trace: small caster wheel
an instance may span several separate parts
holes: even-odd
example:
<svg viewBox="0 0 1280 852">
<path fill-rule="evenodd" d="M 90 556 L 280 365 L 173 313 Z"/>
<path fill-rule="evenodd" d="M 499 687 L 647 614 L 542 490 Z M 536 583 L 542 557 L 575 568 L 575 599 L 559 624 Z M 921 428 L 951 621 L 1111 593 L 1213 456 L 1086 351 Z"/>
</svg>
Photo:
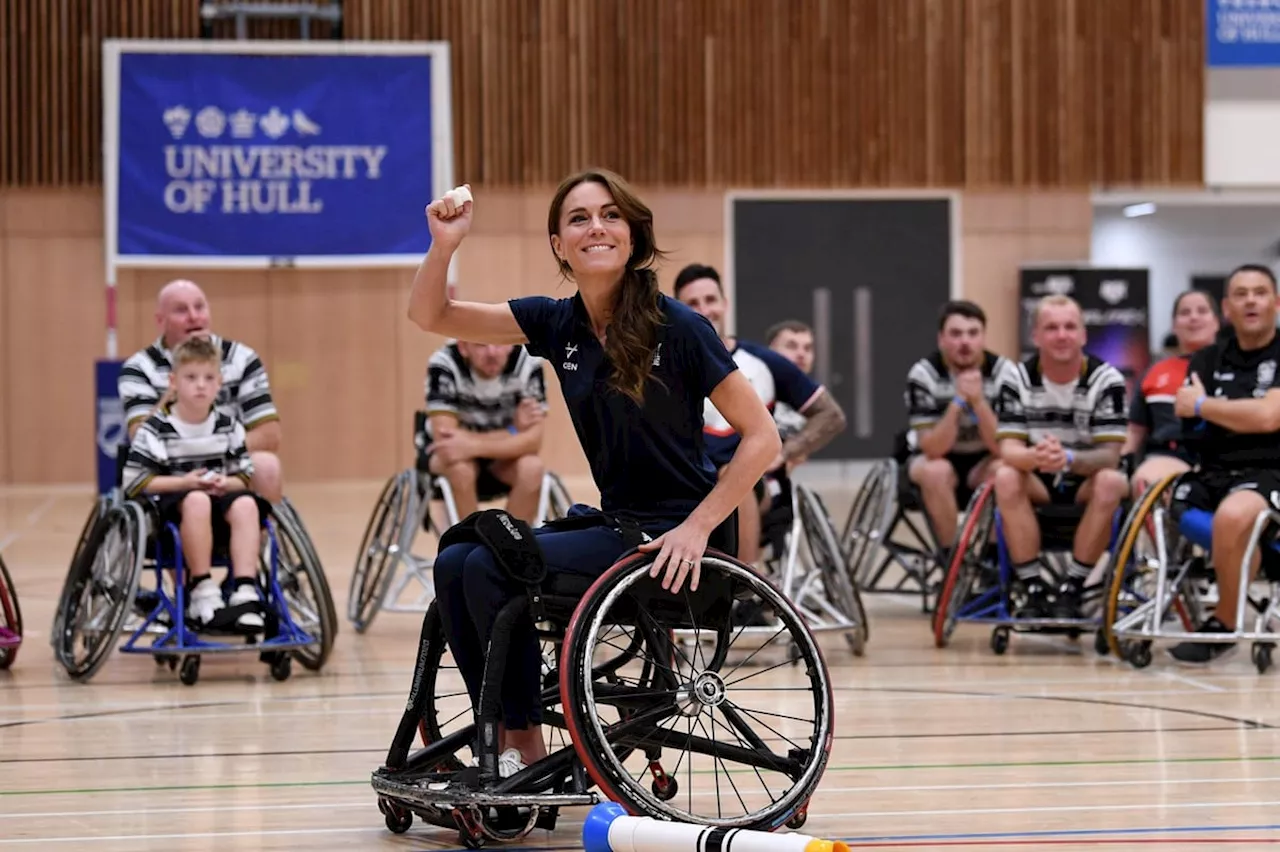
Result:
<svg viewBox="0 0 1280 852">
<path fill-rule="evenodd" d="M 1143 669 L 1149 666 L 1152 661 L 1152 655 L 1150 642 L 1142 641 L 1133 644 L 1128 650 L 1126 657 L 1131 666 L 1137 669 Z"/>
<path fill-rule="evenodd" d="M 467 849 L 480 849 L 484 847 L 486 839 L 483 834 L 479 835 L 460 831 L 459 836 L 461 842 Z"/>
<path fill-rule="evenodd" d="M 200 657 L 197 655 L 188 655 L 183 658 L 180 669 L 179 676 L 181 682 L 186 685 L 190 686 L 196 684 L 199 678 L 200 662 Z"/>
<path fill-rule="evenodd" d="M 277 681 L 285 681 L 291 676 L 291 669 L 292 657 L 282 654 L 271 663 L 270 669 L 271 677 Z"/>
<path fill-rule="evenodd" d="M 1265 674 L 1271 666 L 1272 662 L 1272 650 L 1273 646 L 1269 644 L 1259 643 L 1253 645 L 1252 650 L 1252 660 L 1259 674 Z"/>
<path fill-rule="evenodd" d="M 406 810 L 394 809 L 389 808 L 385 816 L 385 823 L 388 829 L 395 834 L 403 834 L 407 832 L 412 825 L 413 819 L 412 813 Z"/>
<path fill-rule="evenodd" d="M 1100 656 L 1108 656 L 1110 651 L 1109 643 L 1103 630 L 1099 629 L 1095 634 L 1094 646 L 1096 653 Z"/>
<path fill-rule="evenodd" d="M 807 805 L 805 805 L 792 816 L 785 824 L 790 829 L 797 830 L 804 826 L 807 821 Z"/>
<path fill-rule="evenodd" d="M 677 779 L 667 774 L 663 774 L 652 781 L 651 785 L 651 789 L 655 797 L 662 801 L 669 801 L 677 795 L 679 787 Z"/>
<path fill-rule="evenodd" d="M 990 642 L 992 651 L 997 655 L 1003 655 L 1007 651 L 1009 642 L 1009 633 L 1008 628 L 1002 627 L 998 627 L 993 631 Z"/>
</svg>

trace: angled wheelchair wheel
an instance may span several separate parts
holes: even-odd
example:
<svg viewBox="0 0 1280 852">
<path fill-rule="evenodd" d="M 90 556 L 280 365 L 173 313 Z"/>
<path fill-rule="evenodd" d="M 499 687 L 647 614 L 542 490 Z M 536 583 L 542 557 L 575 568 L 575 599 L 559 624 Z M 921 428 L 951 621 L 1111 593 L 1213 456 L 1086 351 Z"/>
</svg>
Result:
<svg viewBox="0 0 1280 852">
<path fill-rule="evenodd" d="M 974 494 L 966 511 L 964 521 L 956 541 L 933 615 L 933 629 L 936 647 L 943 648 L 948 644 L 963 608 L 978 592 L 986 564 L 990 541 L 995 519 L 995 502 L 992 484 L 986 483 Z"/>
<path fill-rule="evenodd" d="M 568 491 L 559 476 L 549 470 L 546 475 L 549 479 L 548 496 L 548 502 L 545 520 L 554 520 L 566 517 L 573 503 Z"/>
<path fill-rule="evenodd" d="M 65 597 L 75 565 L 95 525 L 104 517 L 114 504 L 112 497 L 99 494 L 87 516 L 79 535 L 69 563 L 60 598 Z M 50 645 L 56 647 L 57 638 L 61 631 L 60 616 L 64 608 L 60 604 L 55 610 L 54 620 L 50 635 Z"/>
<path fill-rule="evenodd" d="M 855 583 L 859 588 L 866 588 L 877 565 L 875 557 L 882 545 L 884 537 L 889 534 L 888 526 L 892 518 L 897 492 L 898 465 L 893 459 L 886 459 L 877 463 L 863 482 L 852 504 L 841 539 L 840 550 L 854 573 Z"/>
<path fill-rule="evenodd" d="M 290 503 L 283 502 L 274 510 L 276 535 L 279 550 L 278 580 L 290 616 L 298 627 L 319 641 L 318 645 L 294 649 L 293 656 L 305 669 L 319 671 L 330 655 L 338 629 L 338 619 L 327 580 L 310 539 Z"/>
<path fill-rule="evenodd" d="M 821 574 L 824 589 L 828 599 L 857 629 L 844 635 L 854 655 L 862 656 L 869 637 L 869 622 L 859 593 L 853 581 L 853 573 L 840 550 L 836 535 L 820 497 L 807 487 L 795 485 L 799 510 L 809 552 Z"/>
<path fill-rule="evenodd" d="M 1148 610 L 1157 605 L 1165 607 L 1158 619 L 1159 624 L 1173 617 L 1180 621 L 1184 630 L 1192 630 L 1199 620 L 1198 603 L 1192 586 L 1193 580 L 1188 571 L 1191 556 L 1189 543 L 1184 541 L 1171 511 L 1175 485 L 1180 476 L 1175 474 L 1156 482 L 1133 504 L 1122 526 L 1109 562 L 1101 629 L 1107 647 L 1118 659 L 1136 663 L 1150 660 L 1148 640 L 1126 640 L 1116 634 L 1116 625 L 1139 609 Z M 1166 587 L 1164 604 L 1155 603 L 1161 573 Z M 1148 625 L 1158 623 L 1153 611 L 1147 618 Z"/>
<path fill-rule="evenodd" d="M 636 815 L 715 826 L 770 830 L 801 818 L 826 766 L 833 734 L 832 687 L 816 642 L 796 609 L 764 577 L 732 559 L 710 550 L 702 561 L 699 590 L 672 595 L 647 575 L 652 555 L 638 554 L 625 558 L 600 576 L 579 602 L 565 636 L 560 694 L 574 750 L 601 792 Z M 774 610 L 777 630 L 761 644 L 758 634 L 749 637 L 744 648 L 734 647 L 744 630 L 734 623 L 734 602 L 741 600 Z M 673 631 L 695 634 L 692 648 L 674 638 Z M 801 664 L 793 668 L 788 651 L 793 646 Z M 785 697 L 786 716 L 777 712 Z"/>
<path fill-rule="evenodd" d="M 56 623 L 61 626 L 55 640 L 55 656 L 73 680 L 85 682 L 92 678 L 112 652 L 116 638 L 127 616 L 134 606 L 145 553 L 148 524 L 143 507 L 133 502 L 125 502 L 114 507 L 94 525 L 79 557 L 73 565 L 61 599 Z"/>
<path fill-rule="evenodd" d="M 405 470 L 388 480 L 378 500 L 364 534 L 352 577 L 348 601 L 348 617 L 359 634 L 365 632 L 372 623 L 393 580 L 399 561 L 399 540 L 406 524 L 411 522 L 409 515 L 416 487 L 415 471 Z"/>
<path fill-rule="evenodd" d="M 14 663 L 19 650 L 23 633 L 22 617 L 16 589 L 4 561 L 0 557 L 0 670 L 7 669 Z"/>
</svg>

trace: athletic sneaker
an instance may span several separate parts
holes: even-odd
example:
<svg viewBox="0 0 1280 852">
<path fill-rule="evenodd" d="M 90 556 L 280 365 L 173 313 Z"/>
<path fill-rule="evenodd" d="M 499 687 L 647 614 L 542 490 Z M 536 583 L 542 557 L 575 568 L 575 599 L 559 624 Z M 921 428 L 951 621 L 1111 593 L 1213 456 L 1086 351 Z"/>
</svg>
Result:
<svg viewBox="0 0 1280 852">
<path fill-rule="evenodd" d="M 1015 617 L 1022 619 L 1040 619 L 1053 617 L 1047 586 L 1041 579 L 1037 578 L 1022 582 L 1024 593 L 1023 602 L 1016 608 Z"/>
<path fill-rule="evenodd" d="M 1082 619 L 1083 580 L 1075 578 L 1068 578 L 1058 587 L 1054 608 L 1056 617 L 1062 619 Z"/>
<path fill-rule="evenodd" d="M 519 751 L 513 748 L 508 748 L 498 756 L 498 774 L 501 779 L 507 778 L 526 768 Z M 478 768 L 478 757 L 473 756 L 470 765 Z"/>
<path fill-rule="evenodd" d="M 1233 652 L 1237 647 L 1235 643 L 1204 643 L 1189 641 L 1178 644 L 1169 649 L 1170 655 L 1180 663 L 1191 665 L 1206 665 Z M 1234 630 L 1227 628 L 1215 617 L 1210 617 L 1198 628 L 1197 633 L 1233 633 Z"/>
<path fill-rule="evenodd" d="M 207 576 L 187 591 L 187 617 L 200 625 L 207 625 L 213 618 L 225 605 L 220 585 L 211 578 Z"/>
<path fill-rule="evenodd" d="M 261 597 L 255 583 L 245 583 L 236 587 L 228 599 L 228 605 L 232 607 L 261 601 Z M 264 621 L 260 613 L 252 611 L 248 611 L 241 614 L 237 619 L 236 624 L 237 628 L 260 628 L 264 627 Z"/>
</svg>

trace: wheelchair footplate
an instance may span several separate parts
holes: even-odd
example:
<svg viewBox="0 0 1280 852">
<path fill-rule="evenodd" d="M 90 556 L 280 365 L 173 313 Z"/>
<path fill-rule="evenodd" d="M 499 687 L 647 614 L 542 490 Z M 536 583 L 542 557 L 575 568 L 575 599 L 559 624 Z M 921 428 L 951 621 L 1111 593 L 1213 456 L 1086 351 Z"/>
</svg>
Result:
<svg viewBox="0 0 1280 852">
<path fill-rule="evenodd" d="M 371 784 L 378 797 L 378 807 L 391 831 L 398 834 L 410 829 L 413 814 L 432 825 L 457 829 L 463 843 L 470 848 L 479 848 L 486 838 L 504 842 L 521 839 L 537 827 L 553 831 L 560 806 L 593 806 L 603 799 L 596 793 L 520 793 L 481 789 L 478 767 L 469 767 L 456 771 L 432 772 L 397 771 L 381 767 L 372 774 Z"/>
</svg>

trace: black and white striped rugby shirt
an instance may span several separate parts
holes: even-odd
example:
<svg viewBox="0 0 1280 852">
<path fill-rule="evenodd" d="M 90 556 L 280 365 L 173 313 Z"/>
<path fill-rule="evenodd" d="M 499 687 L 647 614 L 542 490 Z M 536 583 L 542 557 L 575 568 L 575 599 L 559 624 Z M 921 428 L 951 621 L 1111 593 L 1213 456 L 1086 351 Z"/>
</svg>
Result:
<svg viewBox="0 0 1280 852">
<path fill-rule="evenodd" d="M 1126 384 L 1123 376 L 1117 368 L 1095 357 L 1085 355 L 1079 376 L 1068 384 L 1054 384 L 1042 376 L 1039 355 L 1034 355 L 1010 370 L 1000 392 L 998 439 L 1018 439 L 1033 445 L 1053 434 L 1065 449 L 1085 450 L 1105 442 L 1122 442 L 1126 439 L 1127 423 Z"/>
<path fill-rule="evenodd" d="M 166 406 L 145 420 L 131 441 L 123 478 L 126 496 L 134 497 L 146 491 L 148 483 L 158 476 L 179 476 L 201 468 L 231 476 L 238 476 L 248 485 L 253 471 L 252 462 L 245 443 L 245 429 L 238 420 L 224 412 L 213 409 L 202 423 L 191 424 L 178 419 L 171 406 Z"/>
<path fill-rule="evenodd" d="M 426 408 L 428 417 L 438 414 L 454 414 L 462 428 L 472 431 L 483 432 L 506 429 L 514 425 L 516 411 L 522 399 L 531 398 L 546 406 L 546 391 L 542 359 L 532 355 L 522 346 L 515 346 L 501 372 L 493 379 L 484 379 L 474 375 L 455 342 L 450 342 L 434 353 L 429 360 L 426 381 Z M 431 440 L 431 427 L 427 424 L 427 440 Z"/>
<path fill-rule="evenodd" d="M 908 445 L 912 452 L 919 452 L 919 436 L 921 432 L 933 427 L 941 420 L 956 394 L 955 381 L 941 352 L 936 350 L 912 365 L 908 372 L 904 400 L 909 420 Z M 1004 357 L 989 351 L 985 351 L 978 367 L 982 375 L 983 395 L 993 410 L 997 410 L 1000 387 L 1015 365 Z M 955 441 L 950 452 L 959 455 L 987 453 L 975 415 L 966 412 L 961 414 Z"/>
<path fill-rule="evenodd" d="M 221 351 L 221 370 L 223 384 L 216 401 L 218 410 L 240 420 L 247 430 L 279 418 L 270 390 L 268 375 L 262 360 L 252 348 L 239 342 L 211 335 L 211 340 Z M 118 381 L 118 391 L 129 427 L 146 419 L 167 389 L 172 368 L 172 351 L 165 347 L 162 338 L 129 358 L 123 365 Z"/>
</svg>

